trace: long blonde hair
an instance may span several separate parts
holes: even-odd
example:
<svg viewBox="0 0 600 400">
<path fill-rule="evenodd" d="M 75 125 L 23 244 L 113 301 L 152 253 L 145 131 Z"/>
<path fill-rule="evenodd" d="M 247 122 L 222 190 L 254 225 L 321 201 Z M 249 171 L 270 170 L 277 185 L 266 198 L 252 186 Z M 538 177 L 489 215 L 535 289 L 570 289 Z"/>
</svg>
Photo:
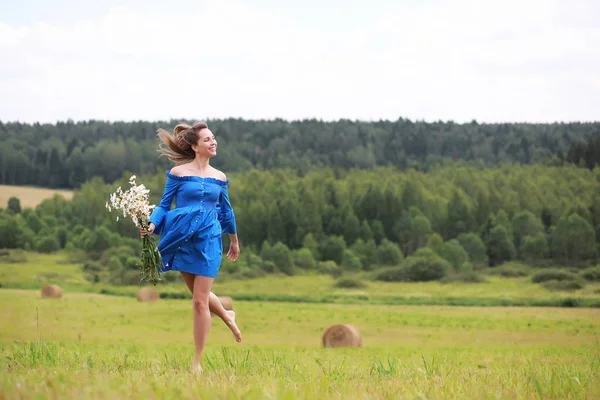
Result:
<svg viewBox="0 0 600 400">
<path fill-rule="evenodd" d="M 178 124 L 174 129 L 172 134 L 164 129 L 160 128 L 156 131 L 161 143 L 158 146 L 159 151 L 173 162 L 178 164 L 195 159 L 195 153 L 191 146 L 197 143 L 199 138 L 198 134 L 200 130 L 209 128 L 208 127 L 207 123 L 203 121 L 195 122 L 192 126 L 184 123 Z"/>
</svg>

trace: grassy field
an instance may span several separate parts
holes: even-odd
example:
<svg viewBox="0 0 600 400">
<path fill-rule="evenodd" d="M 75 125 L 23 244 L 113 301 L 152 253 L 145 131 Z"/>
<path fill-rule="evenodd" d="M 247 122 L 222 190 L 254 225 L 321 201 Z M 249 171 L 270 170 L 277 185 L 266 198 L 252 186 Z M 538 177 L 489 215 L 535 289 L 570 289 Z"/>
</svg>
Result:
<svg viewBox="0 0 600 400">
<path fill-rule="evenodd" d="M 47 398 L 87 399 L 122 398 L 317 399 L 407 398 L 432 399 L 579 399 L 600 397 L 600 309 L 338 305 L 250 302 L 235 302 L 239 325 L 244 334 L 244 342 L 236 345 L 231 334 L 220 321 L 214 319 L 204 360 L 204 375 L 196 376 L 188 372 L 192 350 L 190 301 L 184 300 L 161 300 L 156 303 L 138 303 L 133 298 L 71 292 L 58 300 L 40 298 L 38 291 L 2 289 L 0 293 L 0 369 L 0 398 L 12 399 Z M 363 347 L 359 349 L 321 349 L 320 342 L 322 332 L 333 323 L 354 323 L 362 333 Z"/>
<path fill-rule="evenodd" d="M 245 342 L 237 345 L 224 325 L 214 318 L 204 362 L 205 373 L 199 377 L 188 372 L 192 349 L 190 300 L 162 299 L 156 303 L 138 303 L 132 298 L 139 286 L 115 287 L 87 283 L 78 263 L 69 262 L 66 254 L 16 253 L 0 262 L 0 399 L 59 398 L 88 399 L 111 398 L 200 398 L 248 399 L 379 398 L 461 399 L 598 398 L 600 394 L 600 308 L 478 307 L 472 305 L 492 301 L 552 301 L 570 298 L 599 300 L 598 285 L 569 293 L 548 291 L 526 278 L 487 277 L 488 282 L 476 284 L 404 283 L 369 282 L 365 289 L 336 289 L 330 276 L 271 277 L 242 281 L 218 279 L 213 290 L 220 295 L 232 295 Z M 359 349 L 321 349 L 321 335 L 329 325 L 349 322 L 360 328 L 364 346 Z M 450 299 L 465 300 L 471 307 L 389 305 L 400 301 L 422 303 L 431 300 L 444 304 Z M 49 283 L 59 284 L 65 291 L 60 300 L 41 299 L 38 288 Z M 186 295 L 186 289 L 182 283 L 156 286 L 163 295 Z M 118 296 L 101 295 L 100 291 L 122 294 Z"/>
<path fill-rule="evenodd" d="M 0 185 L 0 207 L 6 208 L 8 201 L 11 197 L 16 197 L 20 199 L 21 207 L 24 208 L 34 208 L 45 199 L 52 198 L 55 194 L 59 194 L 69 201 L 73 196 L 73 191 L 65 190 L 55 190 L 51 189 L 6 185 Z"/>
<path fill-rule="evenodd" d="M 36 288 L 49 283 L 54 283 L 70 289 L 83 289 L 89 285 L 82 274 L 81 264 L 68 262 L 68 259 L 64 253 L 44 254 L 11 250 L 11 257 L 0 257 L 0 283 L 4 287 L 17 287 Z"/>
<path fill-rule="evenodd" d="M 587 284 L 585 288 L 571 292 L 550 291 L 537 284 L 532 283 L 530 277 L 508 278 L 489 276 L 486 283 L 468 284 L 443 284 L 438 282 L 406 283 L 368 282 L 365 289 L 342 289 L 334 287 L 335 280 L 329 276 L 323 275 L 301 276 L 268 276 L 263 278 L 248 280 L 228 280 L 226 275 L 222 275 L 215 281 L 214 292 L 220 295 L 228 295 L 240 300 L 317 303 L 392 304 L 453 305 L 572 305 L 585 306 L 587 302 L 596 306 L 600 305 L 600 284 Z M 58 284 L 67 292 L 93 292 L 135 296 L 140 286 L 126 286 L 118 287 L 102 285 L 93 285 L 85 280 L 79 264 L 69 262 L 65 253 L 46 255 L 35 253 L 21 253 L 27 261 L 19 263 L 13 263 L 0 259 L 0 285 L 5 288 L 38 289 L 47 284 Z M 177 297 L 190 296 L 184 283 L 166 284 L 160 283 L 157 288 L 163 297 Z"/>
</svg>

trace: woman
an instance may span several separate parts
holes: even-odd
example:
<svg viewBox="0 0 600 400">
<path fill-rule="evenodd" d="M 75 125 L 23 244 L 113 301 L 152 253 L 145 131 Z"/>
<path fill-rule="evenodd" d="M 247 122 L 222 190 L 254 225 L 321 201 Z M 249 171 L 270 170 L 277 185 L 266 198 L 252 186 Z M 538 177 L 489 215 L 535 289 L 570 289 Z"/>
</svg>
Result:
<svg viewBox="0 0 600 400">
<path fill-rule="evenodd" d="M 199 360 L 204 348 L 211 321 L 210 311 L 219 316 L 232 331 L 237 341 L 242 342 L 242 335 L 235 323 L 235 313 L 224 309 L 218 298 L 211 291 L 212 284 L 219 271 L 222 255 L 222 234 L 229 234 L 231 240 L 227 256 L 228 260 L 235 261 L 238 257 L 240 252 L 236 228 L 235 218 L 228 196 L 228 180 L 224 173 L 214 168 L 209 164 L 209 160 L 216 155 L 217 141 L 205 122 L 198 122 L 191 126 L 184 124 L 177 125 L 172 134 L 162 129 L 157 130 L 160 141 L 159 150 L 177 165 L 167 172 L 167 179 L 162 199 L 151 215 L 148 230 L 139 230 L 143 238 L 147 233 L 161 234 L 161 239 L 158 247 L 163 260 L 162 272 L 173 270 L 180 272 L 193 297 L 193 327 L 195 347 L 195 353 L 192 366 L 195 371 L 202 371 Z M 176 207 L 171 211 L 172 199 L 176 197 Z"/>
</svg>

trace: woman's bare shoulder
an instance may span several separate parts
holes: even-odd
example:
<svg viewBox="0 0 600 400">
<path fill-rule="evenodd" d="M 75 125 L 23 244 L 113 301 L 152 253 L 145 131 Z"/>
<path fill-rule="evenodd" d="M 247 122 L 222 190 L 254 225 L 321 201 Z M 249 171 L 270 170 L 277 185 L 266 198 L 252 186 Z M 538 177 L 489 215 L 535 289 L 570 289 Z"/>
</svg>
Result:
<svg viewBox="0 0 600 400">
<path fill-rule="evenodd" d="M 170 170 L 170 174 L 174 175 L 175 176 L 182 176 L 186 174 L 186 170 L 187 170 L 186 164 L 182 164 L 174 167 Z"/>
<path fill-rule="evenodd" d="M 213 167 L 213 171 L 214 177 L 221 180 L 226 181 L 227 179 L 226 175 L 222 171 L 218 170 Z"/>
</svg>

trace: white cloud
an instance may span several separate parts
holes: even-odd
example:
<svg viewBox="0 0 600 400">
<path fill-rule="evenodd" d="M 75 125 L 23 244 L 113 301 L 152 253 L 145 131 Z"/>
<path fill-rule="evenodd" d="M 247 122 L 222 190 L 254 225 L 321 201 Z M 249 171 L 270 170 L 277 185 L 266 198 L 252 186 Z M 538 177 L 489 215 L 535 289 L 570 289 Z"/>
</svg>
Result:
<svg viewBox="0 0 600 400">
<path fill-rule="evenodd" d="M 8 61 L 0 65 L 0 120 L 45 121 L 95 119 L 119 120 L 222 117 L 235 116 L 250 118 L 394 119 L 398 118 L 509 121 L 600 120 L 596 105 L 600 103 L 599 73 L 600 67 L 600 11 L 593 1 L 452 1 L 430 3 L 365 5 L 365 13 L 356 8 L 315 8 L 315 20 L 307 21 L 308 13 L 276 6 L 250 6 L 244 1 L 212 1 L 198 7 L 163 10 L 133 6 L 114 7 L 94 18 L 62 23 L 43 21 L 22 25 L 0 22 L 0 51 Z"/>
</svg>

